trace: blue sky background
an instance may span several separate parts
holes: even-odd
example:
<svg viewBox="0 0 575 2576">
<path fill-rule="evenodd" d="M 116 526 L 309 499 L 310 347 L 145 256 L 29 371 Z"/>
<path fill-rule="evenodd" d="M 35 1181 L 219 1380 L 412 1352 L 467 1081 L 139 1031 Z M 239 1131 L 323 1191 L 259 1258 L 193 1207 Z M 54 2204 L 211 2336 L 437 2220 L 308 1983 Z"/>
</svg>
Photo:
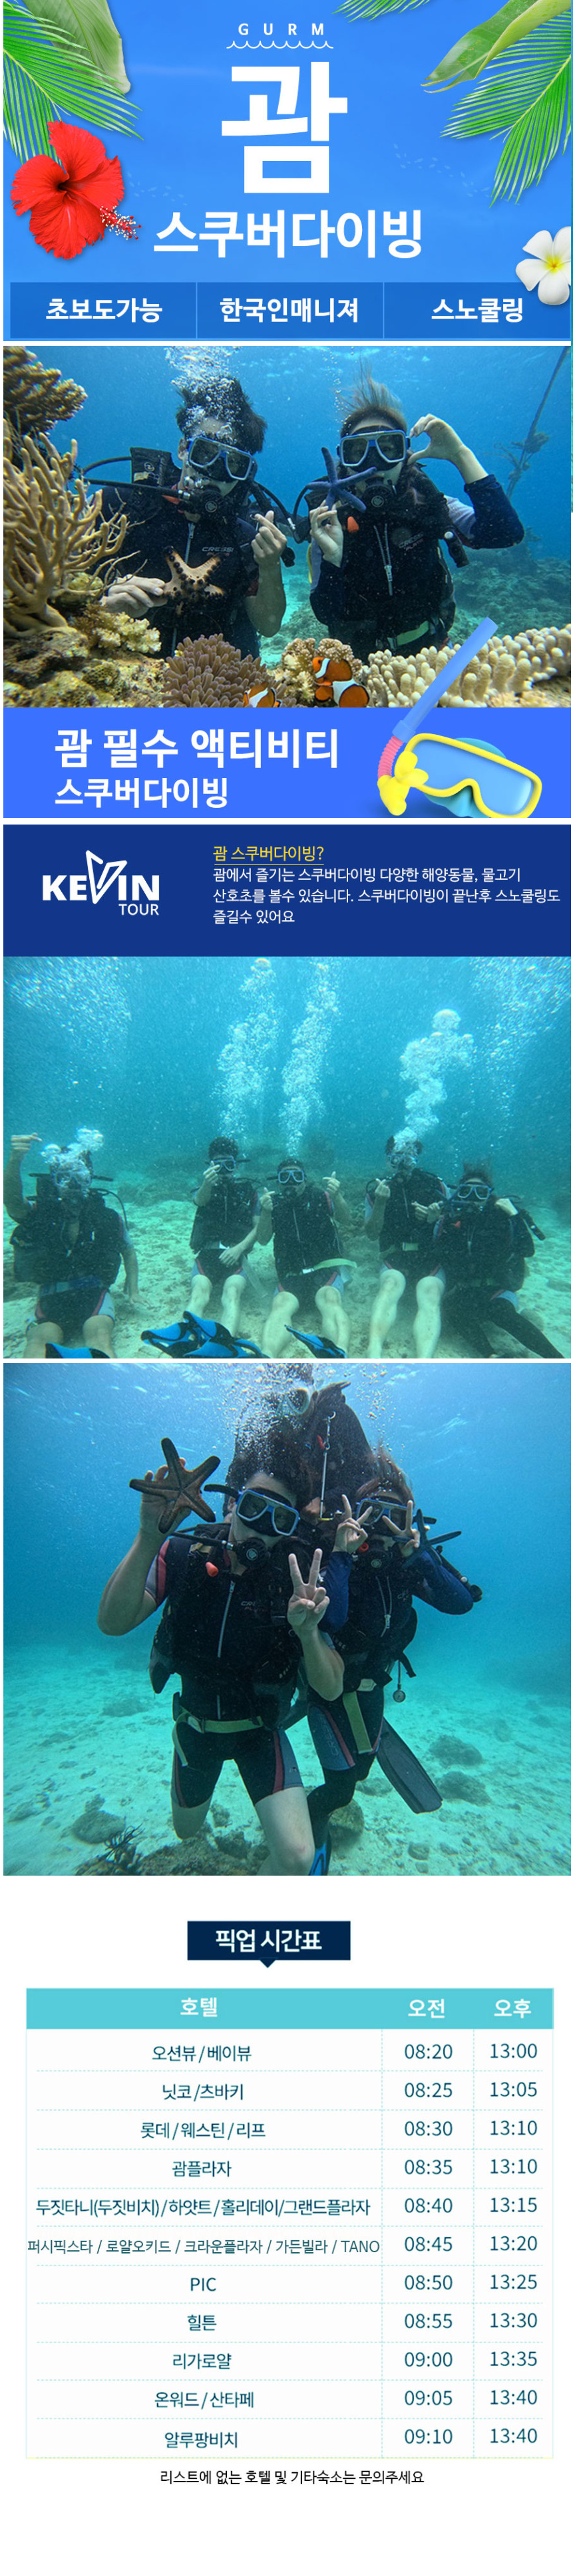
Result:
<svg viewBox="0 0 575 2576">
<path fill-rule="evenodd" d="M 422 207 L 422 251 L 417 261 L 390 260 L 387 246 L 369 269 L 363 246 L 352 256 L 332 242 L 329 275 L 349 281 L 382 276 L 390 282 L 466 279 L 479 286 L 514 281 L 516 263 L 530 234 L 544 227 L 554 233 L 570 219 L 570 155 L 556 157 L 542 183 L 518 200 L 490 204 L 493 175 L 502 144 L 496 137 L 465 142 L 442 139 L 442 131 L 466 87 L 427 95 L 421 85 L 467 26 L 482 19 L 453 0 L 428 0 L 430 4 L 372 21 L 350 22 L 330 9 L 323 17 L 334 95 L 348 94 L 348 115 L 331 119 L 330 218 L 350 208 L 363 216 L 370 204 L 397 211 Z M 266 280 L 279 276 L 273 252 L 247 253 L 242 245 L 219 262 L 216 247 L 204 245 L 197 256 L 176 259 L 154 255 L 153 242 L 176 208 L 199 234 L 207 208 L 244 208 L 242 142 L 221 139 L 221 119 L 246 114 L 244 97 L 230 78 L 232 61 L 265 58 L 229 51 L 241 21 L 230 0 L 221 0 L 217 12 L 175 0 L 163 14 L 150 0 L 119 0 L 116 16 L 138 113 L 138 139 L 105 134 L 106 151 L 119 154 L 124 180 L 123 210 L 142 224 L 138 243 L 129 245 L 111 233 L 74 263 L 57 261 L 32 243 L 27 216 L 17 219 L 9 201 L 16 156 L 5 146 L 7 280 L 89 288 L 93 279 L 117 284 L 133 279 L 183 283 L 190 276 L 227 286 L 246 276 Z M 272 22 L 280 50 L 291 17 L 307 47 L 314 13 L 268 9 L 247 16 L 254 42 Z M 316 279 L 327 274 L 317 254 L 296 254 L 296 274 Z M 314 197 L 282 199 L 281 193 L 252 201 L 258 214 L 268 204 L 313 207 Z M 298 106 L 307 113 L 309 53 L 289 55 L 303 66 Z M 287 255 L 280 277 L 293 275 L 295 254 Z M 277 91 L 270 91 L 270 112 L 274 113 Z"/>
</svg>

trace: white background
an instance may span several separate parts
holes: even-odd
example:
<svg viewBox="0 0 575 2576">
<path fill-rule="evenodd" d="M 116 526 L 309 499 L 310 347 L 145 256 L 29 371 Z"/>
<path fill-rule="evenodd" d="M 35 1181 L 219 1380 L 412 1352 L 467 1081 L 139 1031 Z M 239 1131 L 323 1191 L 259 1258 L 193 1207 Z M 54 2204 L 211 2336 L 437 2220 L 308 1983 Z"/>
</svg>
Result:
<svg viewBox="0 0 575 2576">
<path fill-rule="evenodd" d="M 368 2567 L 390 2560 L 409 2576 L 464 2567 L 466 2576 L 532 2576 L 572 2546 L 573 2378 L 573 2121 L 574 2109 L 570 1883 L 562 1880 L 316 1881 L 313 1904 L 328 1917 L 352 1914 L 351 1966 L 297 1971 L 293 1963 L 268 1972 L 286 1987 L 413 1985 L 509 1985 L 555 1986 L 556 2286 L 555 2460 L 509 2458 L 476 2463 L 424 2460 L 424 2486 L 364 2489 L 161 2487 L 158 2462 L 26 2462 L 24 2452 L 24 2137 L 26 1985 L 189 1986 L 186 1941 L 187 1914 L 214 1916 L 215 1884 L 190 1880 L 138 1881 L 4 1881 L 5 1985 L 3 2261 L 6 2387 L 3 2413 L 10 2566 L 83 2574 L 195 2564 L 200 2549 L 213 2576 L 258 2566 L 260 2550 L 277 2570 L 325 2565 L 344 2576 L 358 2551 Z M 264 1986 L 268 1971 L 245 1963 L 217 1969 L 217 1985 Z M 281 1881 L 282 1918 L 302 1913 L 302 1883 Z M 226 1915 L 246 1910 L 246 1881 L 227 1879 Z M 272 1881 L 262 1902 L 252 1881 L 249 1894 L 258 1915 L 272 1903 Z"/>
</svg>

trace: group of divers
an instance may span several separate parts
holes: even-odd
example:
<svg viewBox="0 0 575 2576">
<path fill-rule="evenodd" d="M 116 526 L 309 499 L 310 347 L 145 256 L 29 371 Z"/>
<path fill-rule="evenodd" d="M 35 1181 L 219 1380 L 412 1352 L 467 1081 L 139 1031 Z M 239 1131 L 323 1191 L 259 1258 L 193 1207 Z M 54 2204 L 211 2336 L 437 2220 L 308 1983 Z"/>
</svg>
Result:
<svg viewBox="0 0 575 2576">
<path fill-rule="evenodd" d="M 139 1533 L 106 1584 L 98 1612 L 99 1629 L 117 1639 L 159 1612 L 148 1669 L 155 1694 L 174 1676 L 172 1812 L 175 1834 L 186 1844 L 201 1835 L 224 1761 L 234 1761 L 259 1820 L 268 1847 L 263 1873 L 326 1875 L 331 1851 L 329 1824 L 349 1803 L 376 1763 L 414 1815 L 440 1808 L 441 1793 L 385 1714 L 385 1690 L 403 1704 L 419 1603 L 451 1616 L 466 1614 L 482 1594 L 444 1555 L 444 1544 L 460 1532 L 437 1534 L 430 1516 L 417 1507 L 410 1483 L 382 1443 L 372 1448 L 338 1381 L 315 1393 L 304 1381 L 312 1374 L 307 1363 L 268 1398 L 264 1427 L 253 1418 L 240 1433 L 223 1484 L 211 1481 L 221 1462 L 215 1453 L 191 1469 L 168 1437 L 161 1440 L 166 1465 L 129 1481 L 140 1496 Z M 306 1721 L 323 1778 L 306 1794 L 294 1749 L 293 1730 Z M 223 1497 L 219 1522 L 207 1494 Z M 180 1526 L 193 1512 L 194 1530 Z"/>
<path fill-rule="evenodd" d="M 207 1165 L 194 1187 L 195 1205 L 190 1240 L 193 1262 L 188 1308 L 168 1324 L 147 1323 L 139 1338 L 152 1354 L 172 1358 L 295 1358 L 300 1345 L 322 1358 L 347 1357 L 353 1321 L 344 1301 L 358 1265 L 342 1251 L 341 1232 L 351 1228 L 350 1212 L 336 1172 L 314 1181 L 296 1154 L 283 1155 L 271 1186 L 257 1188 L 234 1138 L 219 1134 L 210 1140 Z M 381 1164 L 366 1184 L 362 1225 L 378 1274 L 370 1316 L 367 1357 L 382 1356 L 405 1297 L 417 1358 L 433 1358 L 440 1341 L 443 1318 L 472 1356 L 494 1357 L 493 1331 L 541 1359 L 562 1356 L 517 1298 L 541 1232 L 525 1207 L 497 1190 L 484 1163 L 467 1162 L 453 1186 L 421 1164 L 422 1141 L 406 1132 L 400 1139 L 388 1138 Z M 39 1136 L 13 1136 L 4 1175 L 4 1203 L 14 1228 L 11 1238 L 14 1284 L 35 1286 L 38 1298 L 24 1338 L 27 1358 L 115 1357 L 112 1285 L 124 1265 L 123 1314 L 138 1311 L 138 1263 L 124 1208 L 107 1177 L 94 1171 L 94 1150 L 103 1140 L 81 1127 L 69 1146 L 45 1145 L 32 1196 L 25 1195 L 21 1167 Z M 259 1345 L 240 1331 L 250 1252 L 272 1244 L 276 1284 Z M 219 1317 L 207 1313 L 210 1303 L 219 1303 Z"/>
<path fill-rule="evenodd" d="M 133 445 L 128 458 L 100 458 L 84 471 L 94 477 L 101 467 L 131 462 L 131 476 L 101 486 L 103 516 L 127 521 L 108 582 L 110 608 L 151 622 L 159 632 L 161 654 L 169 659 L 183 640 L 219 635 L 244 656 L 257 652 L 257 637 L 275 636 L 287 609 L 282 569 L 294 563 L 294 545 L 306 545 L 311 609 L 321 628 L 363 661 L 376 649 L 405 655 L 445 643 L 456 613 L 451 569 L 466 566 L 467 551 L 508 549 L 522 542 L 524 528 L 508 496 L 451 424 L 427 411 L 410 427 L 397 399 L 364 368 L 339 431 L 336 456 L 323 447 L 323 471 L 306 483 L 291 509 L 260 480 L 266 422 L 254 410 L 238 378 L 213 370 L 182 383 L 177 411 L 177 459 L 167 450 Z M 318 655 L 316 693 L 321 703 L 365 703 L 366 694 L 345 663 Z M 463 492 L 444 494 L 424 470 L 426 462 L 445 463 L 460 477 Z M 273 687 L 247 694 L 247 703 L 274 703 Z"/>
</svg>

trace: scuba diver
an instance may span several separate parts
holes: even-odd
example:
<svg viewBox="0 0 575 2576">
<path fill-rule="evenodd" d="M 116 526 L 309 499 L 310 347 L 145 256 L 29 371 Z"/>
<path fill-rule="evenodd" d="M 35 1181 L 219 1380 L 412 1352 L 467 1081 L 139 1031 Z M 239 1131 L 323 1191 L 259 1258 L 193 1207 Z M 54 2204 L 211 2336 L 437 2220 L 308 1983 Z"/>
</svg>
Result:
<svg viewBox="0 0 575 2576">
<path fill-rule="evenodd" d="M 508 1197 L 497 1196 L 486 1164 L 465 1163 L 461 1178 L 449 1195 L 436 1227 L 434 1242 L 447 1284 L 451 1320 L 477 1356 L 494 1357 L 488 1329 L 494 1324 L 539 1358 L 559 1358 L 563 1356 L 528 1314 L 517 1306 L 517 1294 L 525 1282 L 526 1262 L 535 1255 L 535 1239 L 543 1241 L 543 1234 L 526 1210 Z"/>
<path fill-rule="evenodd" d="M 110 1290 L 122 1261 L 125 1273 L 124 1298 L 133 1309 L 138 1293 L 138 1268 L 135 1250 L 128 1233 L 123 1205 L 111 1207 L 106 1204 L 107 1179 L 94 1175 L 93 1156 L 103 1141 L 97 1133 L 81 1128 L 67 1148 L 49 1144 L 42 1150 L 46 1171 L 36 1176 L 35 1198 L 24 1197 L 21 1166 L 32 1145 L 40 1142 L 38 1135 L 13 1136 L 4 1175 L 4 1203 L 9 1217 L 16 1220 L 11 1242 L 14 1249 L 14 1276 L 17 1282 L 34 1282 L 39 1290 L 34 1319 L 26 1330 L 26 1356 L 44 1357 L 48 1346 L 80 1344 L 94 1354 L 114 1357 L 114 1310 Z"/>
<path fill-rule="evenodd" d="M 316 1843 L 329 1843 L 329 1817 L 351 1803 L 357 1783 L 367 1778 L 376 1760 L 412 1813 L 432 1812 L 441 1806 L 441 1795 L 409 1747 L 386 1720 L 384 1693 L 398 1667 L 393 1702 L 404 1702 L 403 1673 L 415 1677 L 406 1651 L 418 1628 L 415 1600 L 455 1617 L 467 1613 L 482 1594 L 442 1556 L 443 1539 L 431 1539 L 425 1515 L 414 1511 L 413 1494 L 405 1476 L 381 1444 L 374 1456 L 375 1475 L 362 1483 L 354 1503 L 354 1531 L 362 1529 L 362 1546 L 350 1552 L 348 1618 L 338 1635 L 338 1648 L 344 1662 L 343 1694 L 337 1702 L 323 1705 L 315 1687 L 307 1698 L 307 1714 L 312 1740 L 324 1774 L 323 1783 L 307 1795 Z"/>
<path fill-rule="evenodd" d="M 324 450 L 326 476 L 305 487 L 293 510 L 297 537 L 310 539 L 311 605 L 317 620 L 364 661 L 372 651 L 385 649 L 408 656 L 426 645 L 443 646 L 455 618 L 455 597 L 443 545 L 457 568 L 467 564 L 465 548 L 494 550 L 520 544 L 524 527 L 496 478 L 483 467 L 452 426 L 430 413 L 417 420 L 410 434 L 400 405 L 365 371 L 343 424 L 336 461 Z M 423 470 L 426 461 L 447 461 L 460 473 L 468 499 L 445 496 Z M 429 444 L 416 456 L 411 453 L 411 440 L 426 435 Z"/>
<path fill-rule="evenodd" d="M 216 375 L 184 384 L 176 418 L 181 432 L 177 465 L 166 451 L 132 449 L 133 482 L 104 485 L 102 504 L 104 518 L 121 507 L 129 521 L 123 549 L 125 572 L 114 570 L 105 606 L 141 619 L 147 615 L 160 632 L 162 655 L 170 657 L 183 637 L 220 635 L 244 655 L 255 653 L 255 634 L 274 635 L 286 611 L 281 562 L 294 562 L 287 545 L 292 526 L 285 508 L 255 477 L 255 461 L 263 446 L 266 423 L 253 410 L 238 378 Z"/>
<path fill-rule="evenodd" d="M 209 1160 L 196 1194 L 196 1204 L 190 1242 L 195 1258 L 192 1280 L 191 1302 L 195 1316 L 204 1316 L 212 1289 L 222 1286 L 221 1306 L 222 1322 L 233 1337 L 237 1333 L 241 1301 L 246 1283 L 245 1260 L 258 1235 L 259 1198 L 255 1185 L 251 1180 L 236 1177 L 240 1150 L 233 1137 L 215 1136 L 208 1146 Z"/>
<path fill-rule="evenodd" d="M 447 1192 L 439 1175 L 417 1166 L 422 1147 L 419 1139 L 408 1136 L 398 1145 L 392 1135 L 385 1146 L 391 1177 L 374 1178 L 367 1183 L 365 1202 L 365 1228 L 369 1239 L 379 1238 L 381 1261 L 380 1284 L 370 1317 L 369 1356 L 380 1356 L 396 1317 L 398 1306 L 408 1283 L 416 1289 L 416 1311 L 413 1330 L 416 1354 L 420 1359 L 434 1356 L 441 1333 L 441 1302 L 445 1282 L 435 1249 L 435 1230 Z"/>
<path fill-rule="evenodd" d="M 124 1636 L 161 1608 L 162 1615 L 152 1643 L 150 1678 L 157 1694 L 175 1672 L 182 1683 L 174 1698 L 172 1810 L 175 1833 L 184 1842 L 201 1832 L 224 1761 L 234 1760 L 257 1814 L 268 1845 L 269 1869 L 278 1874 L 325 1874 L 327 1854 L 315 1846 L 306 1797 L 287 1731 L 301 1711 L 290 1712 L 301 1663 L 308 1683 L 327 1707 L 341 1692 L 343 1666 L 331 1636 L 346 1618 L 348 1594 L 348 1546 L 356 1534 L 349 1509 L 344 1518 L 348 1532 L 323 1571 L 314 1523 L 304 1521 L 311 1481 L 290 1424 L 283 1421 L 237 1444 L 232 1499 L 229 1484 L 207 1488 L 225 1495 L 227 1516 L 218 1526 L 201 1492 L 202 1479 L 219 1461 L 211 1458 L 189 1476 L 169 1441 L 162 1444 L 168 1465 L 137 1483 L 141 1496 L 139 1535 L 104 1589 L 97 1620 L 105 1635 Z M 192 1508 L 213 1522 L 208 1533 L 178 1528 Z"/>
<path fill-rule="evenodd" d="M 291 1321 L 303 1300 L 315 1299 L 324 1334 L 346 1352 L 349 1331 L 342 1301 L 344 1282 L 339 1266 L 340 1246 L 336 1220 L 349 1222 L 349 1212 L 336 1175 L 327 1176 L 322 1187 L 308 1180 L 304 1167 L 296 1155 L 286 1155 L 278 1165 L 275 1190 L 262 1190 L 256 1240 L 265 1245 L 272 1239 L 278 1286 L 263 1332 L 263 1347 L 268 1358 L 288 1354 Z"/>
</svg>

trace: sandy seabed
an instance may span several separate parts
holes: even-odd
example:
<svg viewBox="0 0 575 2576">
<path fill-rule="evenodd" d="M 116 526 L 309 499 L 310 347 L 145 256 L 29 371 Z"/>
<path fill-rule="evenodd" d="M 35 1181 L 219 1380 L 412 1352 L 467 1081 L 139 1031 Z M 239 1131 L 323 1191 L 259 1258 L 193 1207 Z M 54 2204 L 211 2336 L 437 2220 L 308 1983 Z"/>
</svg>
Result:
<svg viewBox="0 0 575 2576">
<path fill-rule="evenodd" d="M 143 1654 L 141 1672 L 127 1669 L 121 1642 L 106 1641 L 85 1655 L 30 1646 L 7 1657 L 5 1696 L 6 1874 L 70 1875 L 87 1866 L 104 1867 L 106 1835 L 126 1829 L 134 1834 L 139 1857 L 150 1874 L 257 1875 L 266 1855 L 260 1828 L 234 1764 L 224 1765 L 204 1834 L 186 1849 L 173 1836 L 170 1811 L 171 1715 L 169 1687 L 161 1701 L 153 1699 Z M 418 1676 L 400 1710 L 386 1694 L 386 1717 L 406 1738 L 443 1794 L 442 1810 L 416 1818 L 393 1790 L 377 1764 L 342 1818 L 333 1822 L 331 1875 L 555 1875 L 569 1872 L 569 1713 L 566 1701 L 552 1691 L 513 1685 L 513 1664 L 474 1673 L 456 1694 Z M 291 1735 L 304 1783 L 309 1789 L 321 1776 L 304 1718 Z"/>
<path fill-rule="evenodd" d="M 188 1247 L 194 1206 L 178 1197 L 146 1196 L 145 1203 L 133 1205 L 127 1191 L 130 1232 L 138 1255 L 140 1285 L 137 1312 L 126 1307 L 119 1280 L 112 1291 L 116 1314 L 115 1343 L 118 1358 L 154 1359 L 157 1355 L 141 1340 L 142 1330 L 173 1323 L 193 1304 L 192 1255 Z M 531 1211 L 544 1234 L 518 1300 L 562 1355 L 570 1355 L 571 1231 L 559 1223 L 555 1210 L 536 1207 Z M 367 1356 L 370 1313 L 378 1282 L 377 1256 L 362 1231 L 348 1229 L 341 1253 L 357 1263 L 346 1288 L 345 1303 L 350 1326 L 349 1357 Z M 255 1247 L 249 1258 L 238 1331 L 259 1343 L 276 1284 L 271 1247 Z M 5 1356 L 23 1356 L 26 1326 L 34 1310 L 35 1292 L 29 1288 L 13 1290 L 9 1246 L 11 1224 L 5 1219 L 7 1267 L 4 1344 Z M 386 1357 L 413 1357 L 414 1292 L 407 1289 L 386 1347 Z M 448 1302 L 438 1355 L 445 1358 L 471 1356 L 470 1348 L 450 1327 Z M 494 1347 L 506 1357 L 519 1356 L 522 1347 L 500 1332 L 493 1335 Z M 299 1317 L 305 1330 L 322 1330 L 313 1300 Z M 212 1296 L 207 1313 L 220 1317 L 220 1298 Z M 298 1342 L 291 1342 L 288 1355 L 298 1358 Z"/>
</svg>

